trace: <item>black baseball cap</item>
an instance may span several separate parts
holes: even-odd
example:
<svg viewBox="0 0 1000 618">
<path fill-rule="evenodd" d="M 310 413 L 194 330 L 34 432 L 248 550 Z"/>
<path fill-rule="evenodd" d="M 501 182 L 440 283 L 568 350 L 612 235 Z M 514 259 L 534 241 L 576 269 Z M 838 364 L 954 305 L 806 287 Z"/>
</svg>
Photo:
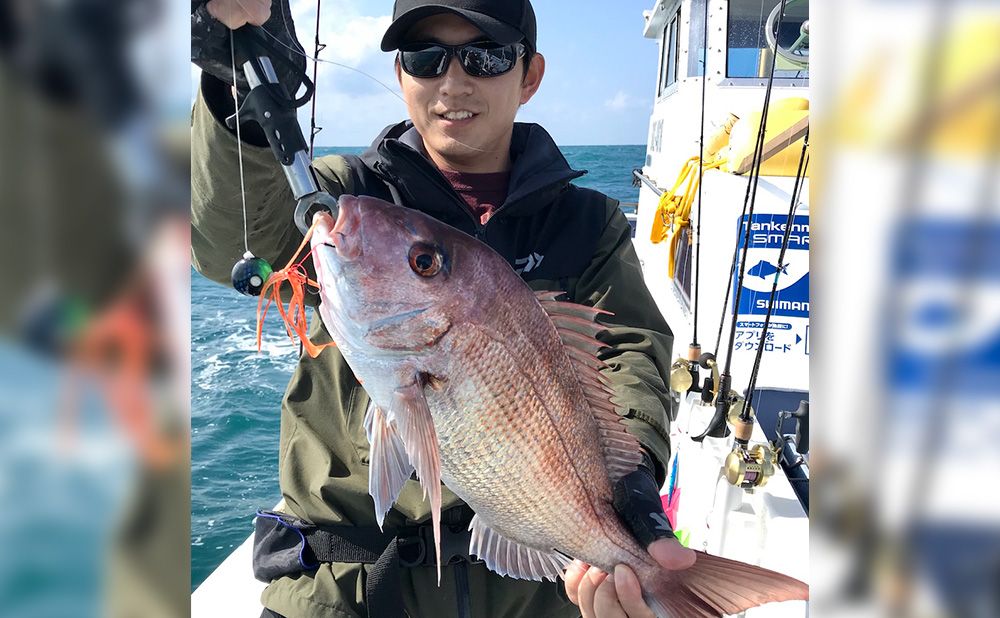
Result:
<svg viewBox="0 0 1000 618">
<path fill-rule="evenodd" d="M 381 48 L 384 52 L 398 49 L 409 29 L 420 20 L 431 15 L 443 13 L 453 13 L 466 19 L 499 44 L 506 45 L 523 41 L 532 51 L 536 51 L 536 19 L 530 0 L 440 0 L 436 1 L 416 0 L 396 0 L 394 4 L 393 19 L 382 40 Z"/>
</svg>

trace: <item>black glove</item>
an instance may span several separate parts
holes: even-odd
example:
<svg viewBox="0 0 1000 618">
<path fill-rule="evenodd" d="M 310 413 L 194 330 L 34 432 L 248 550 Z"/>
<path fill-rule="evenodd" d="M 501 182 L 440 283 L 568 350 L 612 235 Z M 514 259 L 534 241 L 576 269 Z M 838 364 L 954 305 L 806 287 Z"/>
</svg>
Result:
<svg viewBox="0 0 1000 618">
<path fill-rule="evenodd" d="M 617 482 L 613 490 L 613 506 L 620 517 L 643 547 L 648 547 L 653 541 L 675 536 L 663 509 L 658 485 L 655 478 L 653 461 L 644 450 L 643 459 L 636 471 L 625 476 Z"/>
<path fill-rule="evenodd" d="M 233 85 L 233 71 L 229 29 L 209 14 L 206 5 L 208 0 L 192 0 L 191 35 L 191 60 L 204 71 L 229 85 Z M 275 56 L 280 54 L 283 58 L 274 58 L 273 65 L 279 80 L 292 96 L 302 84 L 306 65 L 306 57 L 296 35 L 288 0 L 272 0 L 271 16 L 262 27 L 270 36 L 263 36 L 272 49 L 268 55 Z M 237 48 L 236 65 L 236 86 L 243 96 L 250 90 L 241 66 L 246 60 Z"/>
</svg>

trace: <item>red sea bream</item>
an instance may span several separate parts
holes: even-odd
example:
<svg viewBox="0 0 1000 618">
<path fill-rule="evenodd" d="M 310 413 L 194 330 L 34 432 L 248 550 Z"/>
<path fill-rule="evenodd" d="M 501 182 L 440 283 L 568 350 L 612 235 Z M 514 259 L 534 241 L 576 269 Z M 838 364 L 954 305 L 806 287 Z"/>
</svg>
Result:
<svg viewBox="0 0 1000 618">
<path fill-rule="evenodd" d="M 557 301 L 558 293 L 534 293 L 498 254 L 479 241 L 421 213 L 367 197 L 342 196 L 337 220 L 320 213 L 311 243 L 322 300 L 319 311 L 327 330 L 373 401 L 366 423 L 371 449 L 370 489 L 379 524 L 414 469 L 430 502 L 435 538 L 440 545 L 441 481 L 475 510 L 470 551 L 500 575 L 536 580 L 559 578 L 572 557 L 610 572 L 621 562 L 636 571 L 647 602 L 660 617 L 720 616 L 772 601 L 807 598 L 807 589 L 800 581 L 756 567 L 699 552 L 695 565 L 683 571 L 664 571 L 635 540 L 612 509 L 612 485 L 640 462 L 640 445 L 619 421 L 599 357 L 599 309 Z"/>
</svg>

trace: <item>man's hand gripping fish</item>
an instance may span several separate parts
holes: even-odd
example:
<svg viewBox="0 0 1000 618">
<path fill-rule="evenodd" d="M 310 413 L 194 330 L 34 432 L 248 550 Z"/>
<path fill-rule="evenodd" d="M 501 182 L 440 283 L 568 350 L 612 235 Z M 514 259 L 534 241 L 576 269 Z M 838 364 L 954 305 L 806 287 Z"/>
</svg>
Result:
<svg viewBox="0 0 1000 618">
<path fill-rule="evenodd" d="M 808 598 L 804 583 L 764 569 L 698 552 L 694 566 L 681 571 L 663 570 L 633 537 L 612 509 L 612 488 L 617 480 L 634 470 L 641 459 L 640 443 L 621 426 L 596 352 L 603 346 L 594 336 L 603 329 L 594 320 L 601 310 L 555 300 L 559 293 L 534 293 L 498 254 L 479 241 L 421 213 L 367 197 L 342 196 L 336 222 L 327 212 L 317 215 L 311 246 L 322 298 L 320 316 L 338 347 L 374 402 L 365 421 L 371 448 L 370 490 L 380 524 L 414 469 L 430 502 L 440 577 L 441 481 L 473 508 L 471 552 L 497 573 L 523 579 L 555 581 L 573 557 L 611 573 L 620 562 L 636 572 L 647 603 L 661 617 L 717 616 L 735 613 L 766 602 Z"/>
</svg>

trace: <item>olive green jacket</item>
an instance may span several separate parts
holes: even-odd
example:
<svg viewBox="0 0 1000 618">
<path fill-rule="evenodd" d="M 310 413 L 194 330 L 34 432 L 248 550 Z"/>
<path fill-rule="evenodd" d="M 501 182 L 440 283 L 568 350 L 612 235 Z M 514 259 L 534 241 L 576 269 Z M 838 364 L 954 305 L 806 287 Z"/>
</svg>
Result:
<svg viewBox="0 0 1000 618">
<path fill-rule="evenodd" d="M 425 179 L 435 172 L 408 173 L 406 164 L 430 166 L 404 143 L 416 133 L 410 129 L 401 141 L 382 136 L 366 157 L 380 158 L 381 168 L 405 203 L 480 237 L 514 263 L 515 239 L 542 232 L 552 247 L 562 244 L 566 260 L 548 251 L 542 263 L 554 270 L 537 269 L 522 275 L 535 290 L 566 290 L 571 300 L 611 311 L 609 331 L 601 337 L 611 348 L 601 355 L 611 366 L 607 374 L 615 386 L 619 407 L 628 427 L 654 458 L 660 483 L 669 454 L 668 429 L 674 407 L 666 385 L 673 337 L 645 286 L 627 222 L 614 199 L 601 199 L 601 207 L 584 213 L 576 197 L 584 190 L 567 183 L 575 176 L 545 132 L 533 125 L 519 125 L 528 142 L 522 153 L 514 153 L 510 197 L 486 226 L 472 226 L 455 193 Z M 368 398 L 337 348 L 329 348 L 316 358 L 301 357 L 282 404 L 279 462 L 281 492 L 292 514 L 317 524 L 373 526 L 374 504 L 368 493 L 369 446 L 363 426 Z M 231 267 L 243 254 L 243 221 L 236 138 L 218 119 L 229 110 L 214 114 L 201 93 L 193 110 L 192 161 L 192 247 L 194 267 L 208 278 L 229 285 Z M 286 263 L 303 237 L 291 220 L 295 203 L 282 170 L 268 148 L 242 144 L 249 244 L 254 253 L 279 267 Z M 268 607 L 291 618 L 335 610 L 334 615 L 352 615 L 363 610 L 363 570 L 357 565 L 324 565 L 317 573 L 276 581 L 263 595 Z M 484 604 L 475 616 L 504 615 L 520 616 L 577 615 L 551 584 L 518 581 L 488 573 L 480 564 L 471 573 L 473 603 Z M 443 606 L 432 570 L 413 569 L 406 575 L 427 584 L 405 592 L 411 615 L 448 616 Z M 429 508 L 416 481 L 406 483 L 385 521 L 386 529 L 429 519 Z M 323 156 L 313 162 L 321 188 L 335 195 L 354 192 L 355 179 L 343 157 Z M 547 185 L 517 164 L 547 149 L 543 172 L 561 181 Z M 571 222 L 585 219 L 594 245 L 580 244 Z M 309 334 L 317 344 L 331 340 L 320 320 L 314 316 Z M 565 234 L 542 216 L 551 205 L 561 209 Z M 459 503 L 459 498 L 444 488 L 443 509 Z M 420 196 L 441 191 L 441 199 L 419 202 Z M 202 93 L 211 85 L 204 79 Z"/>
</svg>

